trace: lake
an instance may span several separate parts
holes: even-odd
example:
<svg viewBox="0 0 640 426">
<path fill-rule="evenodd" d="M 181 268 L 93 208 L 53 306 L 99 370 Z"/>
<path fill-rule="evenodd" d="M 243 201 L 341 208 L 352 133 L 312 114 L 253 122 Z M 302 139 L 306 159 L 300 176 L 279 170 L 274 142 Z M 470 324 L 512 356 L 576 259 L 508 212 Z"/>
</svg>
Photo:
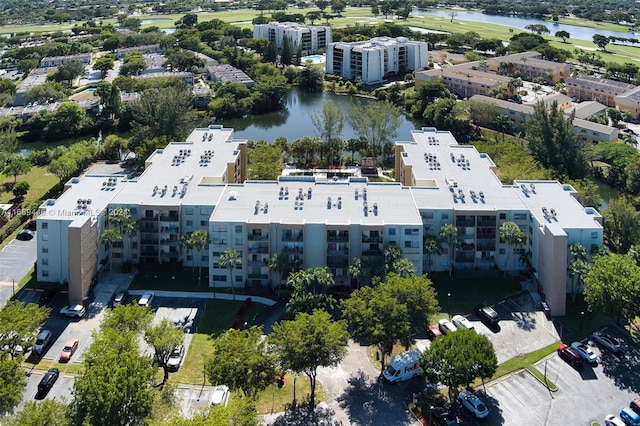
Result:
<svg viewBox="0 0 640 426">
<path fill-rule="evenodd" d="M 316 131 L 309 114 L 313 111 L 321 111 L 324 103 L 331 100 L 343 108 L 345 115 L 347 114 L 347 106 L 352 96 L 346 96 L 327 93 L 306 93 L 294 88 L 289 91 L 286 100 L 286 109 L 261 115 L 216 121 L 215 124 L 221 124 L 225 127 L 234 128 L 234 137 L 240 139 L 259 140 L 263 139 L 273 143 L 278 137 L 284 137 L 290 142 L 305 136 L 317 136 Z M 412 121 L 402 114 L 400 127 L 397 132 L 396 140 L 410 140 L 410 131 L 421 128 L 421 124 Z M 346 140 L 357 137 L 346 120 L 341 137 Z M 366 102 L 375 102 L 375 100 L 362 99 Z"/>
<path fill-rule="evenodd" d="M 505 26 L 525 30 L 525 26 L 532 24 L 541 24 L 547 27 L 552 35 L 559 31 L 566 31 L 570 33 L 570 38 L 572 39 L 592 41 L 593 35 L 598 34 L 609 37 L 614 37 L 637 38 L 636 34 L 631 31 L 623 32 L 610 31 L 594 28 L 583 27 L 574 25 L 562 24 L 556 23 L 535 18 L 527 18 L 515 16 L 489 15 L 480 12 L 466 11 L 454 11 L 457 15 L 453 20 L 461 20 L 482 22 Z M 429 15 L 450 18 L 450 11 L 446 10 L 418 10 L 411 13 L 415 15 Z"/>
</svg>

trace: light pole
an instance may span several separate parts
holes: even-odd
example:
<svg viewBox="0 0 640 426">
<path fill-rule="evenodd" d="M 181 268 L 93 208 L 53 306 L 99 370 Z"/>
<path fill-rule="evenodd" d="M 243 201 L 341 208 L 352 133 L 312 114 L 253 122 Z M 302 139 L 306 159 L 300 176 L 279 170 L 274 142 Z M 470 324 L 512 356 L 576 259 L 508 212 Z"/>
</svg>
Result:
<svg viewBox="0 0 640 426">
<path fill-rule="evenodd" d="M 447 293 L 447 310 L 449 318 L 450 320 L 451 318 L 450 307 L 450 303 L 451 293 Z"/>
<path fill-rule="evenodd" d="M 581 311 L 580 332 L 581 332 L 581 335 L 583 331 L 584 333 L 584 318 L 585 312 L 583 311 Z"/>
</svg>

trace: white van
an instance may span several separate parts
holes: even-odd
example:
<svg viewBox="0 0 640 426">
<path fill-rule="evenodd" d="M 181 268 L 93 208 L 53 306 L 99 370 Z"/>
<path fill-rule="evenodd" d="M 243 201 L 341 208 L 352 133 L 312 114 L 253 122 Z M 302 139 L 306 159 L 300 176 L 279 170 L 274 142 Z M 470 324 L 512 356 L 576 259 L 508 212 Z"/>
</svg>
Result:
<svg viewBox="0 0 640 426">
<path fill-rule="evenodd" d="M 39 334 L 33 347 L 33 353 L 36 355 L 43 355 L 51 343 L 52 335 L 51 331 L 47 330 L 42 330 Z"/>
<path fill-rule="evenodd" d="M 383 376 L 388 382 L 392 383 L 409 380 L 423 373 L 420 364 L 422 354 L 418 349 L 414 349 L 395 356 L 392 359 L 388 368 L 384 371 Z"/>
</svg>

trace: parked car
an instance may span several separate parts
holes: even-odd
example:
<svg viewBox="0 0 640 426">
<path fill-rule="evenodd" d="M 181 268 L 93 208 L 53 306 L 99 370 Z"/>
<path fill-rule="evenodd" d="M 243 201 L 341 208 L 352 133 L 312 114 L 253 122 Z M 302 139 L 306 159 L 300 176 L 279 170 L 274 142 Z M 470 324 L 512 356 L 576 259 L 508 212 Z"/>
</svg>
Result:
<svg viewBox="0 0 640 426">
<path fill-rule="evenodd" d="M 148 292 L 144 292 L 138 301 L 138 305 L 141 306 L 145 307 L 150 306 L 152 302 L 154 297 L 154 293 L 150 291 L 146 291 Z"/>
<path fill-rule="evenodd" d="M 438 423 L 439 425 L 444 426 L 458 426 L 459 424 L 454 414 L 447 410 L 446 408 L 437 406 L 439 407 L 431 407 L 430 410 L 433 417 Z"/>
<path fill-rule="evenodd" d="M 486 305 L 477 305 L 475 308 L 475 312 L 481 320 L 491 326 L 498 325 L 499 321 L 499 316 L 497 312 L 491 307 Z"/>
<path fill-rule="evenodd" d="M 112 305 L 115 307 L 120 305 L 124 303 L 124 302 L 128 296 L 128 292 L 127 290 L 123 290 L 121 291 L 120 291 L 114 296 Z"/>
<path fill-rule="evenodd" d="M 52 334 L 50 330 L 41 330 L 36 339 L 35 345 L 33 347 L 32 353 L 35 355 L 43 355 L 51 343 L 52 339 Z"/>
<path fill-rule="evenodd" d="M 85 315 L 86 311 L 85 307 L 83 305 L 77 304 L 78 305 L 64 306 L 60 311 L 60 315 L 70 317 L 81 318 Z"/>
<path fill-rule="evenodd" d="M 605 417 L 604 422 L 605 426 L 626 426 L 624 422 L 619 418 L 614 415 L 610 414 Z"/>
<path fill-rule="evenodd" d="M 78 348 L 79 344 L 79 338 L 73 338 L 68 340 L 62 350 L 59 358 L 60 362 L 69 362 L 71 358 Z"/>
<path fill-rule="evenodd" d="M 640 426 L 640 414 L 636 413 L 634 410 L 629 407 L 624 407 L 619 414 L 620 417 L 624 422 L 627 426 Z"/>
<path fill-rule="evenodd" d="M 464 407 L 472 413 L 475 417 L 479 419 L 486 418 L 489 413 L 488 409 L 478 396 L 469 391 L 464 391 L 459 394 L 458 398 Z"/>
<path fill-rule="evenodd" d="M 167 363 L 167 367 L 169 370 L 176 371 L 178 370 L 182 362 L 184 355 L 184 345 L 181 344 L 176 346 L 170 355 Z"/>
<path fill-rule="evenodd" d="M 25 230 L 20 231 L 15 238 L 18 240 L 23 241 L 28 241 L 34 238 L 34 233 L 27 229 L 23 229 Z"/>
<path fill-rule="evenodd" d="M 636 413 L 640 414 L 640 398 L 634 398 L 630 403 L 629 407 L 633 409 Z"/>
<path fill-rule="evenodd" d="M 221 405 L 226 407 L 228 403 L 229 397 L 229 388 L 224 385 L 217 385 L 212 391 L 211 402 L 211 406 Z"/>
<path fill-rule="evenodd" d="M 438 326 L 438 325 L 433 324 L 429 324 L 426 330 L 426 334 L 427 336 L 430 340 L 434 340 L 437 338 L 442 336 L 442 334 Z"/>
<path fill-rule="evenodd" d="M 592 364 L 597 362 L 597 357 L 593 350 L 584 344 L 580 342 L 572 342 L 571 346 L 583 359 Z"/>
<path fill-rule="evenodd" d="M 42 291 L 39 298 L 38 302 L 39 306 L 48 306 L 50 302 L 54 299 L 57 294 L 57 289 L 55 288 L 50 288 Z"/>
<path fill-rule="evenodd" d="M 560 344 L 557 349 L 558 355 L 565 361 L 571 365 L 575 368 L 581 368 L 583 364 L 582 357 L 574 350 L 569 346 L 565 344 Z"/>
<path fill-rule="evenodd" d="M 41 380 L 38 385 L 38 393 L 44 393 L 48 392 L 59 377 L 59 369 L 55 368 L 50 368 L 45 374 Z"/>
<path fill-rule="evenodd" d="M 439 328 L 442 333 L 446 335 L 448 333 L 457 331 L 456 327 L 452 322 L 447 319 L 441 319 L 438 323 Z"/>
<path fill-rule="evenodd" d="M 619 353 L 623 351 L 622 343 L 621 343 L 620 339 L 614 337 L 604 332 L 594 332 L 593 335 L 594 340 L 602 347 L 614 353 Z"/>
<path fill-rule="evenodd" d="M 475 330 L 475 329 L 472 323 L 465 317 L 461 315 L 455 315 L 452 319 L 453 324 L 459 329 L 468 330 Z"/>
</svg>

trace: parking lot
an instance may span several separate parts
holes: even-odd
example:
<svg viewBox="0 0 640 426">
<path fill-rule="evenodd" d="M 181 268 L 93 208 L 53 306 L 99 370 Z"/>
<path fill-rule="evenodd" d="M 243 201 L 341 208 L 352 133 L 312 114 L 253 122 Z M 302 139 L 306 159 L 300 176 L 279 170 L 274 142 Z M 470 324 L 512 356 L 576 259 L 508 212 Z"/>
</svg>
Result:
<svg viewBox="0 0 640 426">
<path fill-rule="evenodd" d="M 61 373 L 57 381 L 54 384 L 46 395 L 38 394 L 37 388 L 39 383 L 43 377 L 45 372 L 38 370 L 31 371 L 27 371 L 28 375 L 22 401 L 16 409 L 16 411 L 20 411 L 26 402 L 33 401 L 39 399 L 54 399 L 60 401 L 71 402 L 71 391 L 73 387 L 74 375 L 64 374 Z"/>
<path fill-rule="evenodd" d="M 636 348 L 628 347 L 626 352 L 619 356 L 601 350 L 593 344 L 592 348 L 599 358 L 598 364 L 594 366 L 585 364 L 581 370 L 576 370 L 554 353 L 537 364 L 536 368 L 548 377 L 558 388 L 558 392 L 551 392 L 528 372 L 522 371 L 504 377 L 487 385 L 487 394 L 482 396 L 490 411 L 490 417 L 482 424 L 493 425 L 546 425 L 550 426 L 573 425 L 588 425 L 593 421 L 602 421 L 607 414 L 617 414 L 640 392 L 640 374 L 636 367 L 640 358 L 640 353 Z"/>
<path fill-rule="evenodd" d="M 4 248 L 0 254 L 0 283 L 2 283 L 0 291 L 0 305 L 4 305 L 12 293 L 12 285 L 15 280 L 16 286 L 34 264 L 37 255 L 36 238 L 34 232 L 34 238 L 28 241 L 13 240 Z"/>
</svg>

